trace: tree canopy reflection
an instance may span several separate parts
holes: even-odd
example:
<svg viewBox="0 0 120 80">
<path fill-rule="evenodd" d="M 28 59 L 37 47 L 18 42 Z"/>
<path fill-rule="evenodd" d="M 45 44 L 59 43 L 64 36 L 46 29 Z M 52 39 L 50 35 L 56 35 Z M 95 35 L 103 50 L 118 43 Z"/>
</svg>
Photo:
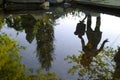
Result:
<svg viewBox="0 0 120 80">
<path fill-rule="evenodd" d="M 0 17 L 0 29 L 1 29 L 4 22 L 4 18 L 2 17 Z"/>
<path fill-rule="evenodd" d="M 119 47 L 114 57 L 114 60 L 116 64 L 115 71 L 113 75 L 113 79 L 115 80 L 119 80 L 120 78 L 120 47 Z"/>
<path fill-rule="evenodd" d="M 23 75 L 24 69 L 25 71 L 25 67 L 22 63 L 21 65 L 21 58 L 19 54 L 19 47 L 17 46 L 17 42 L 8 37 L 6 34 L 1 34 L 0 37 L 0 62 L 1 60 L 0 65 L 0 79 L 3 80 L 19 80 L 23 78 L 25 80 L 26 76 L 25 78 L 25 75 Z"/>
<path fill-rule="evenodd" d="M 41 68 L 39 69 L 38 70 L 36 75 L 32 75 L 25 73 L 25 64 L 24 66 L 21 62 L 22 57 L 19 55 L 19 52 L 22 47 L 19 46 L 18 42 L 17 42 L 9 37 L 5 33 L 1 33 L 3 34 L 0 34 L 0 62 L 1 60 L 0 65 L 0 80 L 58 80 L 60 79 L 57 79 L 56 74 L 56 73 L 49 72 L 45 74 L 43 74 Z"/>
<path fill-rule="evenodd" d="M 53 55 L 54 47 L 53 43 L 54 37 L 54 30 L 53 26 L 55 22 L 54 16 L 49 14 L 47 14 L 41 15 L 41 18 L 37 19 L 33 16 L 30 14 L 23 14 L 25 15 L 14 16 L 10 15 L 10 16 L 6 18 L 6 21 L 9 27 L 13 28 L 18 31 L 25 31 L 26 35 L 26 40 L 30 43 L 32 43 L 33 39 L 36 39 L 37 41 L 37 55 L 38 59 L 41 64 L 41 67 L 46 69 L 48 71 L 51 66 L 51 64 L 53 60 L 54 54 Z M 67 72 L 71 73 L 75 73 L 76 70 L 79 76 L 80 76 L 79 79 L 84 79 L 86 80 L 87 78 L 92 79 L 111 79 L 114 77 L 115 79 L 119 79 L 119 75 L 116 74 L 119 74 L 119 58 L 115 59 L 116 63 L 116 67 L 115 64 L 112 60 L 114 55 L 114 54 L 116 51 L 109 47 L 103 50 L 100 49 L 103 49 L 104 45 L 107 41 L 106 39 L 105 41 L 99 50 L 98 50 L 100 54 L 96 54 L 95 56 L 91 55 L 90 56 L 85 54 L 85 49 L 82 50 L 84 51 L 80 51 L 80 55 L 76 56 L 77 55 L 67 56 L 66 60 L 70 60 L 69 63 L 73 62 L 76 64 Z M 100 30 L 99 32 L 100 24 L 100 16 L 98 16 L 97 19 L 96 23 L 96 27 L 95 31 L 96 33 L 100 33 L 99 36 L 100 37 L 97 41 L 93 40 L 93 42 L 90 36 L 90 39 L 88 36 L 89 41 L 87 45 L 88 49 L 89 47 L 90 49 L 92 45 L 93 46 L 92 49 L 93 48 L 96 49 L 99 42 L 100 42 L 102 34 Z M 90 29 L 91 21 L 91 16 L 89 15 L 87 20 L 89 25 L 87 26 L 88 30 L 88 32 L 93 33 L 95 32 Z M 78 36 L 80 39 L 82 44 L 85 46 L 84 41 L 82 35 L 78 35 Z M 43 76 L 42 79 L 45 80 L 45 77 L 49 75 L 49 74 L 45 76 L 44 77 L 41 73 L 39 74 Z M 85 59 L 87 59 L 91 61 L 88 63 L 85 60 Z M 74 12 L 70 14 L 76 15 L 78 15 Z M 84 59 L 83 56 L 83 55 L 88 56 Z M 0 23 L 3 24 L 2 18 L 0 21 L 1 21 Z M 21 66 L 24 68 L 24 65 Z M 21 75 L 22 74 L 23 72 L 21 71 Z M 94 33 L 93 35 L 89 35 L 92 36 L 93 37 Z M 95 38 L 96 40 L 96 36 L 94 36 Z M 96 43 L 98 44 L 94 44 L 94 42 Z M 97 50 L 95 50 L 94 51 L 90 51 L 93 52 Z M 86 65 L 86 64 L 90 64 L 88 65 Z M 89 50 L 88 53 L 90 52 Z M 115 67 L 115 72 L 114 70 Z M 53 80 L 55 79 L 50 79 Z M 86 34 L 88 35 L 90 34 Z M 85 65 L 84 67 L 84 63 Z M 4 75 L 3 73 L 2 75 Z M 13 78 L 12 80 L 14 80 Z M 119 51 L 118 52 L 119 54 Z"/>
<path fill-rule="evenodd" d="M 27 14 L 23 15 L 15 16 L 11 15 L 6 18 L 6 23 L 7 23 L 9 27 L 13 28 L 18 31 L 22 31 L 24 30 L 26 34 L 26 39 L 29 43 L 33 43 L 32 42 L 35 38 L 36 36 L 37 46 L 37 55 L 38 59 L 41 64 L 41 67 L 47 69 L 45 70 L 49 70 L 50 66 L 51 68 L 51 63 L 53 60 L 53 52 L 54 48 L 53 46 L 54 34 L 54 30 L 53 26 L 55 23 L 54 15 L 48 14 L 43 14 L 38 17 L 40 17 L 39 19 L 35 19 L 35 17 L 30 14 Z"/>
<path fill-rule="evenodd" d="M 26 39 L 30 44 L 32 42 L 35 37 L 35 34 L 33 33 L 34 31 L 34 26 L 36 22 L 36 20 L 32 15 L 28 14 L 26 15 L 21 15 L 21 25 L 24 29 L 26 34 Z"/>
<path fill-rule="evenodd" d="M 53 46 L 54 34 L 54 30 L 53 26 L 54 22 L 49 19 L 49 16 L 43 15 L 43 19 L 37 21 L 36 25 L 34 26 L 38 28 L 37 31 L 36 37 L 37 43 L 37 56 L 39 57 L 39 61 L 41 64 L 43 69 L 44 68 L 47 70 L 49 70 L 50 66 L 51 68 L 51 63 L 53 60 L 53 53 L 54 47 Z"/>
<path fill-rule="evenodd" d="M 32 15 L 28 14 L 24 15 L 16 16 L 14 17 L 13 15 L 9 15 L 6 19 L 6 22 L 8 26 L 9 27 L 13 28 L 17 31 L 21 31 L 25 30 L 26 35 L 26 39 L 30 44 L 32 42 L 35 37 L 35 34 L 33 33 L 34 31 L 34 26 L 36 22 L 36 20 Z"/>
</svg>

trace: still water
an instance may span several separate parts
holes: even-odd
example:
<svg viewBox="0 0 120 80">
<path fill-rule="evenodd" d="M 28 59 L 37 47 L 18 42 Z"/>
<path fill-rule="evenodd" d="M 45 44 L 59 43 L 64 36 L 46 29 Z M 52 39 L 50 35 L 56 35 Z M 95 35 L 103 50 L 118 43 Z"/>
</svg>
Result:
<svg viewBox="0 0 120 80">
<path fill-rule="evenodd" d="M 120 17 L 118 16 L 113 15 L 105 13 L 100 13 L 87 10 L 76 10 L 72 9 L 64 11 L 63 8 L 57 8 L 53 11 L 49 10 L 51 11 L 42 12 L 38 11 L 39 12 L 21 12 L 13 13 L 1 14 L 1 16 L 5 15 L 4 16 L 5 21 L 0 32 L 0 33 L 4 33 L 3 32 L 7 34 L 14 39 L 18 41 L 20 46 L 24 46 L 27 48 L 24 50 L 20 50 L 20 54 L 22 57 L 22 63 L 26 65 L 27 69 L 32 68 L 33 68 L 33 74 L 36 74 L 36 70 L 40 67 L 44 68 L 43 69 L 43 73 L 45 71 L 57 72 L 56 73 L 58 77 L 63 79 L 64 80 L 77 80 L 78 78 L 81 80 L 97 79 L 97 78 L 92 76 L 96 76 L 89 73 L 83 69 L 84 74 L 80 75 L 77 71 L 74 75 L 68 74 L 68 71 L 71 67 L 76 65 L 76 61 L 75 63 L 68 64 L 68 63 L 69 62 L 64 59 L 68 56 L 72 56 L 73 54 L 77 56 L 81 54 L 81 52 L 83 49 L 82 39 L 84 39 L 85 46 L 88 43 L 87 32 L 81 38 L 74 34 L 75 33 L 77 24 L 85 18 L 84 23 L 84 24 L 88 25 L 90 23 L 88 23 L 91 17 L 91 27 L 94 31 L 94 29 L 96 25 L 98 26 L 100 30 L 100 34 L 96 33 L 97 34 L 98 34 L 96 39 L 99 39 L 98 42 L 97 48 L 99 49 L 104 41 L 104 40 L 108 39 L 109 42 L 105 43 L 104 48 L 108 46 L 108 47 L 112 47 L 115 51 L 120 44 Z M 114 61 L 113 60 L 115 53 L 113 53 L 113 55 L 107 58 L 109 62 L 110 61 L 113 61 L 111 64 L 105 65 L 104 66 L 107 67 L 109 68 L 103 70 L 103 72 L 114 72 L 115 70 L 114 64 L 115 65 Z M 98 64 L 95 68 L 94 70 L 100 70 L 96 68 L 98 68 L 102 66 L 102 64 Z M 107 75 L 107 79 L 111 79 L 112 75 Z M 91 35 L 93 41 L 91 42 L 95 42 L 93 38 L 94 38 L 94 35 Z M 107 61 L 107 59 L 106 61 L 103 55 L 103 62 Z M 99 74 L 103 75 L 102 72 L 98 71 Z M 84 17 L 88 14 L 87 18 Z M 98 20 L 98 25 L 96 22 Z M 110 74 L 111 73 L 106 73 L 106 74 Z M 99 17 L 99 21 L 98 18 L 98 16 Z M 90 76 L 91 74 L 92 78 Z"/>
</svg>

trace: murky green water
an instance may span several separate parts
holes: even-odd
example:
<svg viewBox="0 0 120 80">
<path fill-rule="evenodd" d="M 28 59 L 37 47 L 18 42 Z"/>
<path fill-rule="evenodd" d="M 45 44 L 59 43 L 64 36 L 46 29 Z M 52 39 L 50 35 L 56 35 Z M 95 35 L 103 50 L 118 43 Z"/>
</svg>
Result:
<svg viewBox="0 0 120 80">
<path fill-rule="evenodd" d="M 24 46 L 27 48 L 24 50 L 20 50 L 20 54 L 23 58 L 22 59 L 22 63 L 26 65 L 27 69 L 32 68 L 33 68 L 33 74 L 36 74 L 36 70 L 40 67 L 42 67 L 43 71 L 47 71 L 56 72 L 56 73 L 58 77 L 63 79 L 64 80 L 77 80 L 78 78 L 81 80 L 98 79 L 96 78 L 103 79 L 105 78 L 108 79 L 114 78 L 113 77 L 112 73 L 118 74 L 119 72 L 115 66 L 120 67 L 114 64 L 114 58 L 115 52 L 113 51 L 118 49 L 117 48 L 120 44 L 120 33 L 119 29 L 120 25 L 120 17 L 118 16 L 112 15 L 115 13 L 109 14 L 106 13 L 108 12 L 100 13 L 81 8 L 76 10 L 71 8 L 67 9 L 64 9 L 59 7 L 52 10 L 44 12 L 39 11 L 27 12 L 14 12 L 5 14 L 1 14 L 1 19 L 2 17 L 5 19 L 5 23 L 4 23 L 0 32 L 0 33 L 4 33 L 3 32 L 7 34 L 14 39 L 18 41 L 20 46 Z M 83 21 L 86 26 L 86 30 L 85 34 L 84 34 L 81 39 L 81 36 L 77 36 L 82 34 L 75 35 L 74 33 L 76 29 L 76 25 L 87 15 L 87 18 Z M 69 63 L 65 59 L 68 55 L 71 56 L 73 55 L 80 56 L 79 58 L 75 58 L 75 56 L 67 59 L 71 60 L 75 63 L 67 64 Z M 82 55 L 82 53 L 86 53 L 87 55 L 92 54 L 94 54 L 92 56 L 82 59 L 80 55 Z M 105 43 L 104 47 L 106 51 L 101 51 L 102 48 L 100 48 L 102 43 L 106 41 L 107 38 L 109 42 Z M 75 69 L 76 71 L 74 75 L 69 75 L 68 70 L 73 66 L 74 66 L 70 72 L 69 70 L 70 73 L 74 72 Z M 94 30 L 95 27 L 100 30 L 91 31 L 91 29 L 89 32 L 88 25 L 90 28 L 90 23 L 88 22 L 91 22 L 91 28 Z M 84 48 L 85 44 L 89 49 L 86 51 Z M 100 51 L 105 54 L 96 54 Z M 84 67 L 89 66 L 88 69 Z M 107 46 L 112 48 L 106 48 Z M 96 45 L 96 49 L 95 47 L 94 45 Z M 91 59 L 92 57 L 92 61 L 91 63 Z"/>
</svg>

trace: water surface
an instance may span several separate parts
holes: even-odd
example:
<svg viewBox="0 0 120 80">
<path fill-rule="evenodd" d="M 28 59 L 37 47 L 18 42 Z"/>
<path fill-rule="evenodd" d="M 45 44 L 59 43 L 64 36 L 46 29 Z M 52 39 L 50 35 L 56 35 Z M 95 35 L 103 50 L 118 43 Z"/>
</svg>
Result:
<svg viewBox="0 0 120 80">
<path fill-rule="evenodd" d="M 87 14 L 91 15 L 92 29 L 94 29 L 96 25 L 96 20 L 99 15 L 101 17 L 101 21 L 100 30 L 102 32 L 102 36 L 100 42 L 97 47 L 98 48 L 101 46 L 102 42 L 106 39 L 108 39 L 109 42 L 106 43 L 104 47 L 108 47 L 107 46 L 114 48 L 116 50 L 120 43 L 120 33 L 119 29 L 120 23 L 120 17 L 118 16 L 102 13 L 92 12 L 85 10 L 85 12 L 81 11 L 77 12 L 77 11 L 70 12 L 68 8 L 68 11 L 64 11 L 62 8 L 58 8 L 57 7 L 56 12 L 55 11 L 40 13 L 28 13 L 8 14 L 4 17 L 6 21 L 3 26 L 0 32 L 4 32 L 19 42 L 20 46 L 26 46 L 26 49 L 20 51 L 20 55 L 23 56 L 22 61 L 22 63 L 26 65 L 27 67 L 27 69 L 32 68 L 33 68 L 34 72 L 35 75 L 36 73 L 35 71 L 40 67 L 44 68 L 43 69 L 43 71 L 49 71 L 56 72 L 56 73 L 58 77 L 63 79 L 64 80 L 74 80 L 78 78 L 79 77 L 77 73 L 73 76 L 67 73 L 69 69 L 70 68 L 74 65 L 76 65 L 74 63 L 70 64 L 68 64 L 68 62 L 64 60 L 68 55 L 74 55 L 72 54 L 78 55 L 81 53 L 78 51 L 82 51 L 82 46 L 81 39 L 76 35 L 73 33 L 75 32 L 77 23 L 84 18 L 86 14 Z M 83 37 L 85 41 L 85 43 L 86 45 L 88 41 L 86 33 Z M 87 24 L 87 19 L 85 19 L 85 24 Z M 42 25 L 38 25 L 41 23 L 42 23 Z M 114 68 L 113 71 L 115 70 Z"/>
</svg>

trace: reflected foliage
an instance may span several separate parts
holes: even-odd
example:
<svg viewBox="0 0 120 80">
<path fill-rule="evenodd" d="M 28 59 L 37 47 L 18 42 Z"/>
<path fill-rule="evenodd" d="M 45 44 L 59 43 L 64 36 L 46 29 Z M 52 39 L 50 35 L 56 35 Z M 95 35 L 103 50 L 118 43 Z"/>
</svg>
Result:
<svg viewBox="0 0 120 80">
<path fill-rule="evenodd" d="M 26 35 L 26 39 L 30 44 L 32 42 L 35 36 L 33 32 L 34 32 L 34 26 L 36 22 L 36 19 L 31 15 L 29 14 L 25 14 L 27 15 L 14 16 L 10 15 L 6 18 L 6 22 L 8 26 L 13 28 L 17 31 L 21 31 L 25 30 Z"/>
<path fill-rule="evenodd" d="M 31 80 L 61 80 L 61 79 L 56 77 L 56 74 L 57 73 L 53 72 L 42 73 L 42 69 L 40 67 L 37 71 L 37 75 L 32 75 L 30 76 Z"/>
<path fill-rule="evenodd" d="M 25 65 L 21 64 L 21 56 L 19 54 L 20 47 L 19 47 L 17 42 L 14 40 L 13 40 L 10 38 L 5 34 L 1 34 L 0 37 L 0 62 L 1 60 L 0 65 L 0 80 L 58 80 L 60 79 L 57 79 L 56 74 L 57 73 L 51 73 L 49 72 L 44 74 L 43 75 L 42 70 L 43 69 L 39 68 L 36 75 L 32 75 L 24 74 L 24 72 L 26 69 L 25 70 Z"/>
<path fill-rule="evenodd" d="M 2 17 L 0 17 L 0 29 L 1 29 L 4 22 L 4 18 Z"/>
<path fill-rule="evenodd" d="M 116 53 L 114 57 L 114 60 L 116 64 L 115 71 L 113 75 L 114 80 L 119 80 L 120 78 L 120 47 L 119 47 L 117 52 Z"/>
<path fill-rule="evenodd" d="M 80 52 L 80 55 L 77 56 L 77 55 L 68 56 L 64 59 L 68 61 L 68 63 L 75 63 L 75 65 L 67 71 L 69 72 L 67 73 L 73 74 L 78 73 L 79 77 L 80 80 L 84 80 L 88 79 L 86 80 L 99 79 L 99 80 L 106 79 L 104 80 L 108 79 L 112 79 L 113 78 L 112 76 L 114 72 L 115 64 L 113 60 L 113 57 L 116 51 L 114 50 L 113 49 L 113 48 L 108 47 L 99 54 L 93 58 L 89 66 L 83 66 L 81 62 L 82 58 L 85 53 L 84 52 Z"/>
<path fill-rule="evenodd" d="M 33 34 L 34 30 L 34 26 L 36 22 L 36 20 L 32 15 L 28 14 L 26 15 L 21 15 L 21 24 L 25 31 L 26 35 L 26 39 L 30 44 L 32 42 L 35 36 L 34 32 Z"/>
<path fill-rule="evenodd" d="M 10 15 L 6 18 L 6 22 L 8 26 L 9 27 L 13 28 L 17 31 L 19 32 L 21 31 L 25 31 L 26 35 L 26 39 L 29 43 L 33 43 L 32 42 L 36 37 L 37 43 L 37 55 L 38 59 L 41 64 L 41 67 L 46 69 L 46 71 L 47 69 L 48 71 L 51 66 L 51 64 L 53 60 L 53 52 L 54 48 L 53 44 L 54 36 L 54 30 L 53 25 L 55 24 L 55 20 L 61 16 L 68 13 L 64 13 L 64 12 L 63 8 L 57 7 L 59 8 L 55 9 L 51 14 L 51 12 L 49 13 L 41 14 L 38 16 L 37 17 L 30 14 L 22 14 L 18 16 L 14 15 Z M 72 10 L 70 9 L 66 11 Z"/>
<path fill-rule="evenodd" d="M 49 70 L 50 66 L 51 68 L 51 63 L 53 60 L 53 48 L 54 50 L 53 46 L 54 32 L 53 26 L 54 22 L 50 19 L 49 20 L 49 16 L 45 15 L 43 15 L 43 19 L 39 19 L 36 24 L 35 27 L 39 28 L 36 30 L 38 30 L 36 35 L 37 45 L 37 56 L 39 57 L 39 61 L 41 64 L 42 68 L 46 68 L 44 69 Z"/>
<path fill-rule="evenodd" d="M 9 27 L 11 27 L 18 31 L 22 31 L 25 30 L 26 35 L 26 39 L 29 43 L 33 43 L 32 42 L 36 36 L 37 44 L 37 55 L 38 59 L 41 64 L 41 67 L 47 69 L 45 70 L 49 70 L 50 66 L 51 68 L 51 63 L 53 60 L 53 48 L 54 50 L 53 46 L 54 34 L 54 30 L 53 26 L 55 23 L 55 19 L 53 18 L 57 18 L 53 15 L 48 13 L 49 14 L 42 14 L 38 17 L 40 17 L 39 19 L 35 19 L 35 17 L 29 14 L 22 15 L 18 16 L 15 16 L 11 15 L 6 18 L 6 21 Z"/>
<path fill-rule="evenodd" d="M 9 15 L 6 19 L 6 22 L 8 26 L 9 27 L 13 28 L 18 31 L 22 31 L 23 29 L 21 25 L 21 18 L 22 17 L 18 16 L 13 17 L 13 15 Z"/>
<path fill-rule="evenodd" d="M 21 64 L 21 57 L 19 55 L 19 47 L 17 46 L 17 42 L 13 40 L 10 39 L 6 34 L 2 34 L 1 36 L 0 34 L 0 62 L 1 60 L 0 65 L 0 79 L 3 80 L 20 80 L 22 78 L 25 80 L 27 80 L 25 75 L 23 75 L 24 69 L 25 71 L 25 66 Z"/>
</svg>

